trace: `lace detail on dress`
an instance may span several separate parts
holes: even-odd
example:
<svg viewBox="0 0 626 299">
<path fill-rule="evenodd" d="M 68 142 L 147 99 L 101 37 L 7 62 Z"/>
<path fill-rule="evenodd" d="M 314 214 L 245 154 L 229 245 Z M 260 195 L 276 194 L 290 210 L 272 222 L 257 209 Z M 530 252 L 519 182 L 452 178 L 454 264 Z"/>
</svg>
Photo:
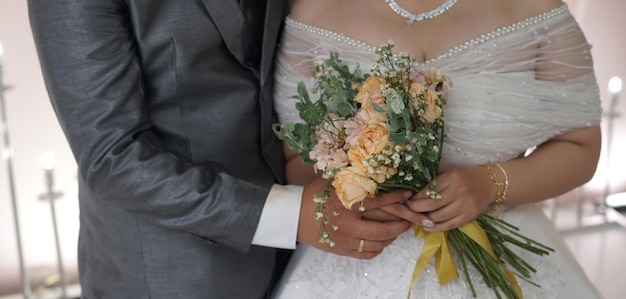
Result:
<svg viewBox="0 0 626 299">
<path fill-rule="evenodd" d="M 379 256 L 371 260 L 361 260 L 328 254 L 311 247 L 300 248 L 285 275 L 285 279 L 280 285 L 275 298 L 286 299 L 294 298 L 337 299 L 364 299 L 371 298 L 398 299 L 407 298 L 408 289 L 414 265 L 424 244 L 424 239 L 416 239 L 410 231 L 402 235 Z M 517 277 L 525 299 L 576 298 L 598 298 L 596 291 L 586 278 L 569 253 L 567 246 L 551 239 L 554 235 L 541 236 L 547 231 L 552 231 L 551 224 L 538 208 L 531 206 L 514 208 L 506 217 L 508 221 L 516 225 L 524 225 L 524 234 L 558 250 L 549 257 L 542 257 L 511 247 L 516 252 L 538 271 L 530 276 L 532 281 L 541 286 L 537 287 Z M 463 274 L 459 272 L 459 279 L 440 286 L 432 259 L 412 286 L 411 299 L 473 299 L 472 294 Z M 492 290 L 485 285 L 480 275 L 473 266 L 469 265 L 468 270 L 476 292 L 476 298 L 484 299 L 497 298 Z M 456 255 L 452 255 L 456 262 Z"/>
</svg>

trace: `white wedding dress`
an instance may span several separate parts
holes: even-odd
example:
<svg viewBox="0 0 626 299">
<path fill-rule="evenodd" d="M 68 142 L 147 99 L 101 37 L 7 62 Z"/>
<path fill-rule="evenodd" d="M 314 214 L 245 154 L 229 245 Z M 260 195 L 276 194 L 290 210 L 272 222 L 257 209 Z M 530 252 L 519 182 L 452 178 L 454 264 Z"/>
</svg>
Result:
<svg viewBox="0 0 626 299">
<path fill-rule="evenodd" d="M 442 165 L 463 165 L 498 162 L 515 158 L 557 134 L 574 128 L 599 124 L 601 115 L 598 91 L 590 55 L 590 48 L 567 7 L 563 6 L 473 39 L 426 63 L 422 67 L 437 66 L 452 79 L 453 85 L 448 94 L 449 104 L 444 108 L 448 136 L 445 141 Z M 433 260 L 426 266 L 413 285 L 409 286 L 414 265 L 425 240 L 414 238 L 411 230 L 401 236 L 373 260 L 361 260 L 329 254 L 303 244 L 299 245 L 275 293 L 276 299 L 327 298 L 406 298 L 410 286 L 413 298 L 473 298 L 462 273 L 457 280 L 439 286 Z M 311 66 L 315 60 L 327 58 L 330 51 L 339 52 L 341 59 L 352 65 L 359 64 L 363 71 L 369 71 L 375 56 L 374 47 L 338 33 L 303 24 L 288 18 L 277 62 L 275 107 L 282 122 L 298 122 L 299 118 L 294 106 L 297 82 L 302 81 L 311 86 Z M 518 278 L 525 298 L 595 299 L 601 297 L 574 258 L 566 244 L 540 209 L 533 204 L 509 208 L 501 217 L 521 229 L 521 233 L 554 248 L 556 252 L 543 257 L 517 250 L 538 272 L 530 279 L 542 286 L 536 287 Z M 477 290 L 477 298 L 495 298 L 493 291 L 485 286 L 476 270 L 471 267 L 470 272 Z"/>
</svg>

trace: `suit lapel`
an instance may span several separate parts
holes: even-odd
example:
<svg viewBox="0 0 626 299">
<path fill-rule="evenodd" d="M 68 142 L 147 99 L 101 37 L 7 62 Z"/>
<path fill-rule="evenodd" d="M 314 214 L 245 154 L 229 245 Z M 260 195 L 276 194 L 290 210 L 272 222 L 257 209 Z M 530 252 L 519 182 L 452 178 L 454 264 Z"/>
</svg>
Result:
<svg viewBox="0 0 626 299">
<path fill-rule="evenodd" d="M 241 11 L 236 1 L 212 0 L 204 0 L 202 1 L 213 21 L 216 27 L 230 52 L 243 64 L 245 58 L 241 28 L 243 28 L 244 19 Z"/>
<path fill-rule="evenodd" d="M 273 63 L 274 63 L 273 58 L 282 23 L 288 6 L 287 3 L 290 1 L 280 0 L 268 0 L 264 27 L 264 32 L 260 73 L 261 77 L 261 85 L 263 86 L 271 68 Z"/>
<path fill-rule="evenodd" d="M 215 25 L 230 52 L 243 64 L 245 60 L 245 53 L 243 47 L 243 38 L 241 30 L 244 23 L 244 17 L 236 1 L 212 0 L 202 0 L 202 1 Z M 275 49 L 282 23 L 290 2 L 286 0 L 268 0 L 264 25 L 264 31 L 260 71 L 261 83 L 263 85 L 272 67 Z"/>
</svg>

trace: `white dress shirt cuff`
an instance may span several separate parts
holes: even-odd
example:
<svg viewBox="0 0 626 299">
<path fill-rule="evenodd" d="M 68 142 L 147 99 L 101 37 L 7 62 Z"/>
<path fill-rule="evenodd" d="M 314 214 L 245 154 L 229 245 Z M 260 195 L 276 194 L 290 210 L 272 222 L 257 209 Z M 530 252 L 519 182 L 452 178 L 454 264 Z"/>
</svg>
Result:
<svg viewBox="0 0 626 299">
<path fill-rule="evenodd" d="M 257 229 L 253 238 L 252 244 L 262 246 L 287 249 L 295 249 L 301 204 L 301 200 L 304 187 L 292 185 L 282 185 L 274 184 L 270 191 L 262 212 Z"/>
</svg>

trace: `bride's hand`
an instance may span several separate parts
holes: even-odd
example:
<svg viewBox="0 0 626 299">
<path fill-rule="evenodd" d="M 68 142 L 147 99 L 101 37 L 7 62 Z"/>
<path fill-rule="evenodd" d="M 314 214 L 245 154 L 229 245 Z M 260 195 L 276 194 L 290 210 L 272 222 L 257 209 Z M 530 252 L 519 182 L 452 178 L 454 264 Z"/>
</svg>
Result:
<svg viewBox="0 0 626 299">
<path fill-rule="evenodd" d="M 422 225 L 429 220 L 427 218 L 423 213 L 418 213 L 413 211 L 403 203 L 394 203 L 375 209 L 367 210 L 362 213 L 362 219 L 377 221 L 382 222 L 405 220 L 413 224 L 418 224 Z"/>
<path fill-rule="evenodd" d="M 332 191 L 331 196 L 327 201 L 327 206 L 329 213 L 329 217 L 338 228 L 334 231 L 330 225 L 326 225 L 326 230 L 334 243 L 332 247 L 328 244 L 319 242 L 319 232 L 321 221 L 314 218 L 314 212 L 317 204 L 312 199 L 314 194 L 323 188 L 326 179 L 319 179 L 304 187 L 298 231 L 298 241 L 328 252 L 340 255 L 364 259 L 370 259 L 381 253 L 384 248 L 393 242 L 398 235 L 406 231 L 411 227 L 412 223 L 402 220 L 383 222 L 363 219 L 357 204 L 350 210 L 344 208 Z M 412 194 L 408 191 L 397 190 L 392 192 L 383 192 L 375 198 L 364 200 L 365 211 L 374 210 L 392 204 L 406 201 Z M 331 215 L 334 209 L 339 211 L 338 215 Z"/>
<path fill-rule="evenodd" d="M 440 198 L 432 198 L 425 193 L 432 187 L 427 186 L 408 201 L 407 205 L 412 211 L 423 213 L 434 222 L 434 226 L 429 229 L 432 231 L 445 231 L 459 227 L 474 220 L 479 216 L 486 211 L 489 204 L 495 201 L 496 195 L 495 187 L 489 175 L 483 167 L 479 166 L 469 166 L 465 167 L 453 168 L 444 169 L 438 176 L 436 182 Z"/>
</svg>

